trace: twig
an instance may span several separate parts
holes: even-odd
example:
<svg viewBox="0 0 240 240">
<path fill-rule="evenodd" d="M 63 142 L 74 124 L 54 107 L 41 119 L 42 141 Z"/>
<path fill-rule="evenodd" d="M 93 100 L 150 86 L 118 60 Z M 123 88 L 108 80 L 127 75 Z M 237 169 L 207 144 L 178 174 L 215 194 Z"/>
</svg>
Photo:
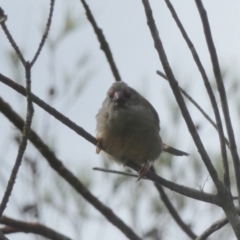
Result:
<svg viewBox="0 0 240 240">
<path fill-rule="evenodd" d="M 119 218 L 115 215 L 111 209 L 106 206 L 101 202 L 93 195 L 91 193 L 81 182 L 76 176 L 71 173 L 55 155 L 49 148 L 33 130 L 30 131 L 29 139 L 32 143 L 44 157 L 52 168 L 64 179 L 87 201 L 92 205 L 107 218 L 109 222 L 110 222 L 125 234 L 129 239 L 134 240 L 140 240 L 140 239 L 133 230 L 129 227 Z M 0 110 L 19 130 L 23 131 L 24 122 L 11 108 L 8 104 L 6 104 L 0 97 Z"/>
<path fill-rule="evenodd" d="M 192 54 L 194 60 L 196 64 L 204 82 L 214 113 L 218 131 L 221 149 L 222 159 L 223 159 L 224 177 L 224 183 L 230 191 L 230 183 L 229 170 L 227 156 L 226 148 L 224 142 L 225 137 L 224 134 L 221 118 L 216 100 L 211 85 L 204 68 L 201 62 L 197 52 L 193 44 L 187 34 L 173 6 L 169 0 L 165 0 L 166 3 L 176 23 Z"/>
<path fill-rule="evenodd" d="M 96 145 L 96 139 L 90 134 L 80 127 L 75 123 L 52 107 L 36 96 L 37 95 L 31 94 L 31 97 L 32 101 L 51 115 L 53 116 L 65 125 L 67 126 L 79 135 L 86 139 L 88 141 L 95 145 Z M 26 96 L 26 89 L 22 86 L 16 83 L 12 80 L 6 77 L 0 73 L 0 81 L 18 92 L 24 96 Z"/>
<path fill-rule="evenodd" d="M 186 106 L 182 96 L 178 87 L 178 84 L 174 76 L 170 66 L 168 62 L 166 54 L 164 49 L 153 17 L 151 8 L 148 0 L 142 0 L 144 6 L 148 24 L 154 43 L 156 49 L 158 53 L 170 85 L 173 92 L 180 108 L 183 116 L 191 134 L 196 146 L 207 169 L 217 189 L 220 202 L 221 200 L 221 205 L 234 231 L 237 238 L 240 239 L 240 220 L 236 209 L 233 202 L 231 194 L 228 189 L 219 179 L 218 175 L 203 145 L 189 113 Z M 231 146 L 231 140 L 230 143 Z"/>
<path fill-rule="evenodd" d="M 51 0 L 50 3 L 50 9 L 48 18 L 45 30 L 39 45 L 38 49 L 33 58 L 30 64 L 32 66 L 33 66 L 37 59 L 40 54 L 43 47 L 47 38 L 50 28 L 52 19 L 53 13 L 54 8 L 55 0 Z"/>
<path fill-rule="evenodd" d="M 208 228 L 199 236 L 195 239 L 198 240 L 206 240 L 210 235 L 224 226 L 229 222 L 227 218 L 224 218 L 220 220 L 215 222 L 216 223 L 214 223 Z"/>
<path fill-rule="evenodd" d="M 154 183 L 161 197 L 161 198 L 172 216 L 177 223 L 182 229 L 190 238 L 194 239 L 197 237 L 192 231 L 183 221 L 172 204 L 165 192 L 162 186 L 156 183 Z M 94 167 L 93 170 L 96 170 L 104 172 L 118 174 L 122 175 L 127 176 L 138 178 L 139 176 L 135 174 L 132 174 L 124 172 L 106 169 Z M 155 174 L 155 171 L 153 167 L 151 169 Z M 145 177 L 141 179 L 147 179 Z"/>
<path fill-rule="evenodd" d="M 27 140 L 29 135 L 30 129 L 31 124 L 34 111 L 34 110 L 31 99 L 31 77 L 30 66 L 28 62 L 26 62 L 26 84 L 27 104 L 27 110 L 26 121 L 24 125 L 22 137 L 19 147 L 18 152 L 15 163 L 6 188 L 5 192 L 0 205 L 0 217 L 1 217 L 5 209 L 13 188 L 17 175 L 18 171 L 20 167 L 25 150 L 27 146 Z"/>
<path fill-rule="evenodd" d="M 52 229 L 47 227 L 44 225 L 38 223 L 32 222 L 26 222 L 17 220 L 4 216 L 2 216 L 1 220 L 0 218 L 0 223 L 5 225 L 7 226 L 9 226 L 2 229 L 3 233 L 7 234 L 11 233 L 20 232 L 28 233 L 32 233 L 45 237 L 49 239 L 56 240 L 71 240 L 70 238 L 59 233 Z M 10 225 L 10 229 L 9 227 Z"/>
<path fill-rule="evenodd" d="M 116 81 L 121 81 L 121 78 L 119 72 L 117 68 L 111 51 L 108 43 L 102 31 L 103 30 L 99 28 L 92 14 L 90 9 L 85 0 L 80 0 L 82 3 L 84 7 L 86 14 L 87 17 L 92 26 L 100 44 L 100 46 L 106 57 Z"/>
<path fill-rule="evenodd" d="M 216 124 L 210 117 L 201 107 L 185 90 L 179 86 L 179 89 L 186 98 L 191 102 L 192 102 L 192 103 L 202 114 L 211 124 L 217 131 L 219 131 L 217 126 Z M 157 69 L 156 73 L 163 78 L 168 81 L 168 80 L 165 74 L 158 70 Z M 224 139 L 225 137 L 225 142 L 228 147 L 230 148 L 230 145 L 228 140 L 225 136 Z"/>
<path fill-rule="evenodd" d="M 199 200 L 219 205 L 218 197 L 214 195 L 201 192 L 194 189 L 179 185 L 167 180 L 157 176 L 153 173 L 149 173 L 150 179 L 157 182 L 162 185 L 172 190 L 189 197 Z M 34 102 L 65 125 L 90 142 L 95 145 L 97 144 L 96 139 L 90 134 L 59 112 L 33 94 L 31 94 L 32 100 Z M 0 74 L 0 81 L 1 81 L 17 91 L 18 92 L 25 96 L 25 88 L 15 83 L 11 80 L 7 78 Z M 0 98 L 0 111 L 7 116 L 8 114 L 12 115 L 12 109 Z M 135 170 L 139 172 L 140 166 L 133 163 L 130 166 L 130 162 L 126 165 Z M 12 122 L 13 118 L 8 117 Z"/>
<path fill-rule="evenodd" d="M 172 90 L 174 94 L 183 116 L 197 148 L 205 165 L 207 168 L 215 185 L 219 191 L 224 190 L 223 184 L 219 179 L 217 172 L 214 167 L 204 147 L 200 138 L 193 122 L 187 108 L 182 96 L 179 90 L 178 85 L 167 59 L 157 28 L 153 17 L 151 8 L 148 0 L 142 0 L 144 7 L 147 19 L 147 23 L 151 32 L 155 47 L 157 51 L 170 84 Z"/>
<path fill-rule="evenodd" d="M 227 129 L 228 137 L 230 144 L 230 148 L 233 161 L 238 192 L 239 200 L 239 207 L 240 205 L 240 163 L 236 145 L 234 133 L 230 117 L 228 105 L 226 93 L 222 78 L 219 64 L 216 50 L 214 44 L 208 19 L 206 11 L 203 5 L 201 0 L 195 0 L 201 19 L 207 44 L 211 59 L 214 73 L 217 84 L 220 97 L 221 101 L 222 109 L 225 120 L 226 127 Z M 240 235 L 240 229 L 239 231 L 239 237 Z"/>
<path fill-rule="evenodd" d="M 7 28 L 5 22 L 7 19 L 7 15 L 5 15 L 3 10 L 0 6 L 0 23 L 3 30 L 7 38 L 15 51 L 23 65 L 25 66 L 26 62 L 24 59 L 22 54 L 10 33 Z"/>
<path fill-rule="evenodd" d="M 140 177 L 136 174 L 133 174 L 120 171 L 113 170 L 101 168 L 95 167 L 94 166 L 93 170 L 109 173 L 111 173 L 127 176 L 136 178 Z M 144 177 L 140 179 L 150 180 L 148 179 L 145 177 Z"/>
</svg>

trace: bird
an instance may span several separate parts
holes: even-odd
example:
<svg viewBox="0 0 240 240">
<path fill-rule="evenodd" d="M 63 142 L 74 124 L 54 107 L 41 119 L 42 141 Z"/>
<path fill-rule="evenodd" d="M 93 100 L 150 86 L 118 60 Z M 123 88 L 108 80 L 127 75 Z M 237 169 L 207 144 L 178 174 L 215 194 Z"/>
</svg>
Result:
<svg viewBox="0 0 240 240">
<path fill-rule="evenodd" d="M 189 154 L 183 151 L 173 148 L 162 142 L 160 134 L 160 120 L 157 112 L 148 100 L 126 83 L 122 81 L 116 81 L 111 86 L 107 92 L 107 95 L 100 108 L 96 116 L 97 125 L 96 130 L 97 147 L 95 152 L 98 154 L 103 150 L 112 159 L 119 163 L 124 164 L 130 160 L 141 165 L 141 167 L 138 173 L 138 179 L 137 181 L 144 177 L 155 160 L 159 157 L 162 152 L 167 152 L 173 155 L 180 156 L 189 156 Z"/>
</svg>

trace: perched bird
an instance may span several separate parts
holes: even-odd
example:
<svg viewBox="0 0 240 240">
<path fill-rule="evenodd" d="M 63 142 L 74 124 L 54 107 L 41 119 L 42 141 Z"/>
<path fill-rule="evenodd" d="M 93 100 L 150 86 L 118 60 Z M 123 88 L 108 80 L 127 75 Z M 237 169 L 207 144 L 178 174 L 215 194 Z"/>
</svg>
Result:
<svg viewBox="0 0 240 240">
<path fill-rule="evenodd" d="M 142 166 L 139 172 L 139 179 L 145 175 L 153 162 L 160 156 L 161 152 L 168 152 L 177 156 L 188 156 L 189 154 L 171 147 L 163 143 L 159 133 L 160 129 L 160 123 L 158 115 L 156 111 L 149 101 L 139 94 L 137 91 L 130 87 L 125 82 L 119 81 L 113 83 L 107 93 L 106 99 L 104 100 L 101 108 L 96 116 L 97 122 L 97 148 L 96 152 L 99 153 L 102 149 L 114 160 L 123 164 L 130 160 L 142 165 Z"/>
</svg>

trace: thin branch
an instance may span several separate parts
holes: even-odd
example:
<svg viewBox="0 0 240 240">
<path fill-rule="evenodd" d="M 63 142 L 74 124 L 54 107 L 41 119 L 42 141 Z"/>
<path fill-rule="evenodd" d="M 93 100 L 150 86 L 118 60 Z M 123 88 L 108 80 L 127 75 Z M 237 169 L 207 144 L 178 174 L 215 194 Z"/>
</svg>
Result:
<svg viewBox="0 0 240 240">
<path fill-rule="evenodd" d="M 27 104 L 27 108 L 26 121 L 23 128 L 23 132 L 16 159 L 15 163 L 13 168 L 3 197 L 0 206 L 0 219 L 6 207 L 10 197 L 17 175 L 18 172 L 22 161 L 23 156 L 27 146 L 27 142 L 29 134 L 33 116 L 34 110 L 33 105 L 31 99 L 31 69 L 30 65 L 27 61 L 25 65 L 26 77 L 26 86 Z"/>
<path fill-rule="evenodd" d="M 51 0 L 50 3 L 50 9 L 48 18 L 45 30 L 41 40 L 37 51 L 30 64 L 32 66 L 33 66 L 37 59 L 40 54 L 43 47 L 47 38 L 50 28 L 52 19 L 53 13 L 54 8 L 55 0 Z"/>
<path fill-rule="evenodd" d="M 218 131 L 221 149 L 222 158 L 224 171 L 223 176 L 224 174 L 224 183 L 226 187 L 230 190 L 230 182 L 229 171 L 227 155 L 226 146 L 225 148 L 224 139 L 225 139 L 222 122 L 217 103 L 211 85 L 204 68 L 201 62 L 197 52 L 193 44 L 187 34 L 173 6 L 169 0 L 165 0 L 166 4 L 168 7 L 176 23 L 192 54 L 194 60 L 196 64 L 204 82 L 214 113 Z"/>
<path fill-rule="evenodd" d="M 238 153 L 233 129 L 230 116 L 229 111 L 226 93 L 222 78 L 216 50 L 214 44 L 208 19 L 206 11 L 203 5 L 201 0 L 195 0 L 201 19 L 207 44 L 211 59 L 214 73 L 218 88 L 218 91 L 220 96 L 223 114 L 224 115 L 228 136 L 230 143 L 230 148 L 233 161 L 238 192 L 239 200 L 239 207 L 240 205 L 240 162 Z M 239 231 L 239 237 L 240 235 L 240 229 Z"/>
<path fill-rule="evenodd" d="M 86 15 L 94 30 L 95 34 L 96 34 L 102 50 L 104 52 L 111 69 L 116 81 L 121 81 L 121 78 L 119 72 L 117 68 L 111 51 L 108 43 L 106 40 L 106 39 L 101 28 L 99 28 L 90 9 L 85 0 L 80 0 L 82 3 L 86 13 Z"/>
<path fill-rule="evenodd" d="M 125 172 L 113 170 L 101 168 L 95 167 L 94 166 L 93 170 L 109 173 L 112 173 L 121 175 L 126 176 L 137 178 L 139 178 L 139 175 L 135 174 L 133 174 Z M 149 180 L 148 178 L 144 177 L 140 179 Z"/>
<path fill-rule="evenodd" d="M 79 135 L 86 139 L 88 141 L 95 145 L 97 143 L 95 138 L 90 134 L 80 127 L 75 123 L 52 107 L 36 96 L 37 95 L 31 94 L 31 97 L 32 101 L 51 115 L 53 116 L 65 125 L 67 126 Z M 5 84 L 24 96 L 26 96 L 26 89 L 22 86 L 16 83 L 10 79 L 6 77 L 0 73 L 0 81 Z"/>
<path fill-rule="evenodd" d="M 219 205 L 218 197 L 214 195 L 201 192 L 191 188 L 185 187 L 159 177 L 154 174 L 150 172 L 149 175 L 151 180 L 156 181 L 160 184 L 172 190 L 189 197 L 199 200 Z M 90 142 L 95 145 L 97 144 L 96 139 L 90 134 L 59 112 L 33 94 L 31 94 L 32 100 L 34 102 L 65 125 Z M 0 81 L 4 83 L 14 89 L 18 92 L 25 96 L 25 91 L 24 87 L 20 86 L 21 85 L 15 83 L 11 80 L 0 74 Z M 0 105 L 0 110 L 5 114 L 3 111 L 9 110 L 7 111 L 12 114 L 12 109 L 1 100 L 2 108 Z M 126 165 L 139 172 L 140 166 L 133 163 L 131 166 L 129 161 Z M 12 119 L 9 120 L 13 121 Z"/>
<path fill-rule="evenodd" d="M 174 76 L 170 66 L 168 62 L 166 54 L 164 49 L 153 17 L 151 8 L 148 0 L 142 0 L 144 6 L 148 24 L 155 46 L 164 69 L 168 79 L 169 83 L 177 101 L 180 108 L 183 116 L 197 148 L 206 167 L 217 189 L 220 202 L 221 200 L 221 205 L 235 233 L 236 237 L 240 239 L 240 220 L 236 209 L 233 202 L 231 194 L 228 189 L 219 179 L 217 172 L 214 167 L 204 147 L 196 129 L 186 106 L 182 96 L 178 87 L 178 84 Z M 231 140 L 230 143 L 231 146 Z"/>
<path fill-rule="evenodd" d="M 216 223 L 214 223 L 208 228 L 199 236 L 195 239 L 198 240 L 206 240 L 210 235 L 224 226 L 229 222 L 227 218 L 224 218 L 220 220 L 215 222 Z"/>
<path fill-rule="evenodd" d="M 11 233 L 20 232 L 28 233 L 32 233 L 45 237 L 49 239 L 56 240 L 71 240 L 70 238 L 59 233 L 50 228 L 49 228 L 44 225 L 38 223 L 32 222 L 26 222 L 17 220 L 4 216 L 2 216 L 1 220 L 0 218 L 0 223 L 5 225 L 8 226 L 8 227 L 2 229 L 3 233 L 7 234 Z"/>
<path fill-rule="evenodd" d="M 156 183 L 154 183 L 160 195 L 162 200 L 166 206 L 172 216 L 177 223 L 182 229 L 191 239 L 195 239 L 197 237 L 192 231 L 189 227 L 189 226 L 185 224 L 172 204 L 165 192 L 162 186 Z M 106 169 L 94 167 L 93 170 L 96 170 L 108 173 L 120 174 L 121 175 L 133 177 L 138 178 L 139 176 L 135 174 L 132 174 L 124 172 Z M 152 167 L 151 169 L 155 174 L 155 171 Z M 148 179 L 144 177 L 143 179 Z"/>
<path fill-rule="evenodd" d="M 217 131 L 219 131 L 217 126 L 216 124 L 210 117 L 201 107 L 185 90 L 179 86 L 179 89 L 184 96 L 191 102 L 192 102 L 192 103 L 202 114 L 210 123 Z M 168 81 L 168 80 L 165 74 L 158 70 L 157 69 L 156 73 L 163 78 Z M 224 139 L 225 137 L 225 143 L 228 147 L 229 149 L 230 147 L 230 145 L 228 140 L 225 136 Z"/>
<path fill-rule="evenodd" d="M 41 139 L 32 129 L 30 131 L 29 139 L 47 161 L 52 168 L 64 179 L 87 201 L 92 205 L 107 218 L 109 222 L 110 222 L 125 234 L 129 239 L 134 240 L 140 240 L 140 239 L 133 230 L 129 227 L 119 218 L 115 215 L 111 209 L 106 206 L 101 202 L 93 195 L 91 193 L 72 172 L 70 172 Z M 23 131 L 24 122 L 21 117 L 12 110 L 11 107 L 0 98 L 0 110 L 19 130 Z"/>
<path fill-rule="evenodd" d="M 179 226 L 191 239 L 195 239 L 197 236 L 191 229 L 182 219 L 175 208 L 165 192 L 162 186 L 158 184 L 155 182 L 154 184 L 158 191 L 162 200 L 167 208 L 169 212 L 173 218 Z M 156 173 L 154 167 L 151 167 L 151 172 L 152 170 L 155 174 Z"/>
<path fill-rule="evenodd" d="M 5 15 L 3 10 L 0 6 L 0 23 L 3 30 L 7 38 L 15 51 L 23 65 L 25 66 L 26 62 L 19 48 L 15 42 L 12 36 L 8 30 L 8 29 L 5 23 L 7 19 L 7 15 Z"/>
<path fill-rule="evenodd" d="M 185 103 L 181 94 L 178 87 L 178 84 L 174 76 L 170 66 L 168 62 L 167 57 L 160 38 L 152 13 L 152 11 L 148 0 L 142 0 L 144 7 L 146 15 L 147 21 L 154 43 L 156 49 L 158 53 L 160 60 L 161 61 L 166 74 L 170 85 L 183 116 L 188 127 L 190 133 L 200 154 L 203 161 L 218 191 L 221 192 L 225 190 L 225 189 L 222 183 L 219 179 L 217 172 L 214 167 L 205 149 L 192 120 Z"/>
</svg>

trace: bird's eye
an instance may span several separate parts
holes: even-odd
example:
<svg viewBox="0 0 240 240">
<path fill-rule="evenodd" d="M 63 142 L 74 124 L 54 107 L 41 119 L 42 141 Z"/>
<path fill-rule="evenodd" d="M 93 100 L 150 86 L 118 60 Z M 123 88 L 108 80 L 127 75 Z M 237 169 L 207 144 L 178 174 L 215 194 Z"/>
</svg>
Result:
<svg viewBox="0 0 240 240">
<path fill-rule="evenodd" d="M 123 92 L 126 99 L 130 98 L 131 96 L 131 90 L 127 87 L 128 88 L 124 88 Z"/>
<path fill-rule="evenodd" d="M 114 96 L 115 92 L 115 90 L 114 89 L 110 89 L 108 92 L 108 95 L 111 100 Z"/>
</svg>

